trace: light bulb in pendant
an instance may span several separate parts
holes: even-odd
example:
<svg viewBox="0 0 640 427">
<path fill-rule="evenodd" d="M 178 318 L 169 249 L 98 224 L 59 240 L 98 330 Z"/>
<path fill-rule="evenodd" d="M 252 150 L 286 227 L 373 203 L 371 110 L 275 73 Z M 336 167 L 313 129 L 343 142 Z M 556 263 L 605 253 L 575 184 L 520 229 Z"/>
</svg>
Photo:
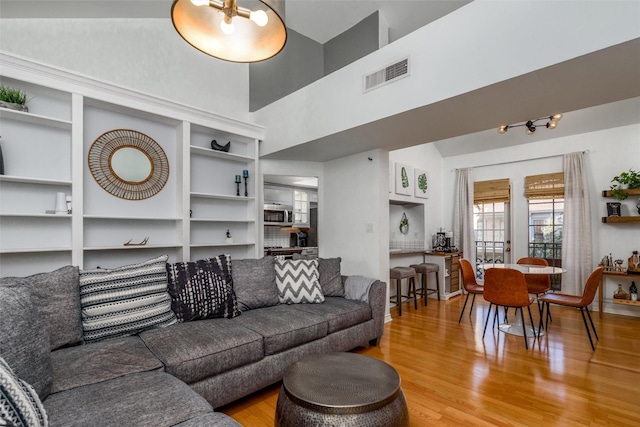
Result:
<svg viewBox="0 0 640 427">
<path fill-rule="evenodd" d="M 220 24 L 220 27 L 223 33 L 224 33 L 227 35 L 231 35 L 234 31 L 234 27 L 233 22 L 228 23 L 228 24 L 224 21 L 223 20 Z"/>
<path fill-rule="evenodd" d="M 251 11 L 250 14 L 249 19 L 251 20 L 257 25 L 261 27 L 265 26 L 268 22 L 268 17 L 265 11 L 263 10 L 258 10 L 254 11 Z"/>
</svg>

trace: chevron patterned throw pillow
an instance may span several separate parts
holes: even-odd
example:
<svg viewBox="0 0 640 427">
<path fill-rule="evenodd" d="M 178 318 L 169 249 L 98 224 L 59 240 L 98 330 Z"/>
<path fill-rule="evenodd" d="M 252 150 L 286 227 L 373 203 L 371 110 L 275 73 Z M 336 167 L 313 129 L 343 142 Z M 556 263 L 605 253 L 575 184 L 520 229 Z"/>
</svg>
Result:
<svg viewBox="0 0 640 427">
<path fill-rule="evenodd" d="M 280 303 L 285 304 L 310 303 L 320 303 L 324 302 L 324 297 L 319 283 L 318 262 L 315 258 L 314 260 L 276 260 L 275 266 L 276 274 L 276 281 Z"/>
</svg>

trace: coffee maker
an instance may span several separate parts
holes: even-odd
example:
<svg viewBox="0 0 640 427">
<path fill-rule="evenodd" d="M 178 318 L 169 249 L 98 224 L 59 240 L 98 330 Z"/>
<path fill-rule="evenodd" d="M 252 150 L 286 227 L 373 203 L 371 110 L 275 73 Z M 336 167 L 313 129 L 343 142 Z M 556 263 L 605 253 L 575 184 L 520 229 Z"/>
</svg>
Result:
<svg viewBox="0 0 640 427">
<path fill-rule="evenodd" d="M 297 231 L 299 232 L 291 233 L 290 236 L 290 246 L 293 247 L 307 247 L 307 232 L 301 231 Z"/>
</svg>

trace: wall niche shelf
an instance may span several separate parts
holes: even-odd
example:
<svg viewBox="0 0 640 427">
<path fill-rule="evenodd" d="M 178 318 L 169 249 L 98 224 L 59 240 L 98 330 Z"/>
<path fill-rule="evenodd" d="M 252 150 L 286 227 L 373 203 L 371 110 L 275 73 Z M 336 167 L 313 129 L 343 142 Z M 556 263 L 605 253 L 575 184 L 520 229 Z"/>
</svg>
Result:
<svg viewBox="0 0 640 427">
<path fill-rule="evenodd" d="M 602 223 L 612 224 L 629 223 L 640 223 L 640 215 L 638 216 L 614 216 L 602 217 Z M 640 189 L 627 189 L 625 190 L 630 196 L 636 196 L 640 195 Z M 603 190 L 602 193 L 602 197 L 606 197 L 608 198 L 613 197 L 610 190 Z"/>
</svg>

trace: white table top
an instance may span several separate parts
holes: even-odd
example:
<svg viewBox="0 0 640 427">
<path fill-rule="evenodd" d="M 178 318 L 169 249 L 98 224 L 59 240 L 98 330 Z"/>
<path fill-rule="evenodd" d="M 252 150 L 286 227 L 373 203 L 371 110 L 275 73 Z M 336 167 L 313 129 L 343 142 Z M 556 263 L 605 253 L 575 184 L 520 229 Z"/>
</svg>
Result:
<svg viewBox="0 0 640 427">
<path fill-rule="evenodd" d="M 492 268 L 508 268 L 517 270 L 525 274 L 561 274 L 566 272 L 568 270 L 558 267 L 523 264 L 510 263 L 506 264 L 501 264 L 488 263 L 484 264 L 480 264 L 479 267 L 485 270 Z"/>
</svg>

